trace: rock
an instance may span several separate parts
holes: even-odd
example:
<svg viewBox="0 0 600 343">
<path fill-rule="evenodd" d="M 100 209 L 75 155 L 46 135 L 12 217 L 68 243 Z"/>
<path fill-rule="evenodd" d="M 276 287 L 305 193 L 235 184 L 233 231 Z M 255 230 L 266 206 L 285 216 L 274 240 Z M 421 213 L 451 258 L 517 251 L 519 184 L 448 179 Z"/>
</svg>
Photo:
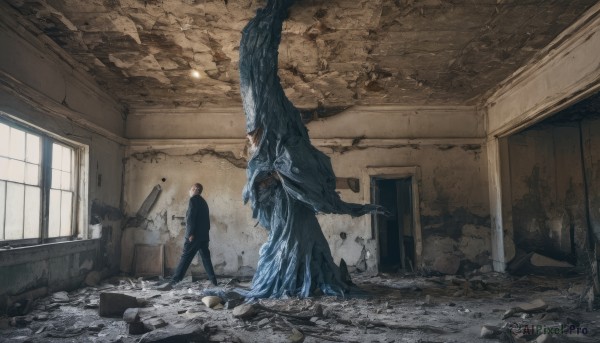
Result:
<svg viewBox="0 0 600 343">
<path fill-rule="evenodd" d="M 62 303 L 69 302 L 70 300 L 68 295 L 67 292 L 61 291 L 63 292 L 57 292 L 52 295 L 52 301 L 55 302 Z"/>
<path fill-rule="evenodd" d="M 142 320 L 144 325 L 149 331 L 158 329 L 164 327 L 168 325 L 162 318 L 149 318 L 151 319 Z"/>
<path fill-rule="evenodd" d="M 483 338 L 491 339 L 496 337 L 501 333 L 500 328 L 500 327 L 489 325 L 483 325 L 481 329 L 480 337 Z"/>
<path fill-rule="evenodd" d="M 556 342 L 556 339 L 555 339 L 551 336 L 547 334 L 542 334 L 536 338 L 535 343 L 552 343 Z"/>
<path fill-rule="evenodd" d="M 546 309 L 548 305 L 541 299 L 535 299 L 535 300 L 529 303 L 522 304 L 518 306 L 523 312 L 535 312 L 540 311 Z"/>
<path fill-rule="evenodd" d="M 139 308 L 129 308 L 127 309 L 126 309 L 123 315 L 123 320 L 127 323 L 137 322 L 141 319 L 139 314 L 140 310 Z"/>
<path fill-rule="evenodd" d="M 147 343 L 154 342 L 158 343 L 181 342 L 188 342 L 192 341 L 197 342 L 208 342 L 208 336 L 204 332 L 204 326 L 196 324 L 194 325 L 190 325 L 180 329 L 158 330 L 147 333 L 141 337 L 139 343 Z"/>
<path fill-rule="evenodd" d="M 202 301 L 207 307 L 211 308 L 215 308 L 214 307 L 222 302 L 222 300 L 220 297 L 214 296 L 207 296 L 203 298 L 202 297 Z"/>
<path fill-rule="evenodd" d="M 453 297 L 460 297 L 464 295 L 465 293 L 465 291 L 463 290 L 460 290 L 456 291 L 454 294 L 453 292 Z"/>
<path fill-rule="evenodd" d="M 225 309 L 227 309 L 231 310 L 240 305 L 243 304 L 244 300 L 245 299 L 231 299 L 225 303 Z"/>
<path fill-rule="evenodd" d="M 434 262 L 432 269 L 441 273 L 446 274 L 456 274 L 460 266 L 460 258 L 452 254 L 445 254 L 437 257 Z"/>
<path fill-rule="evenodd" d="M 105 326 L 104 322 L 96 321 L 87 326 L 87 329 L 88 331 L 97 332 L 101 331 Z"/>
<path fill-rule="evenodd" d="M 115 316 L 122 316 L 126 309 L 131 308 L 138 308 L 138 301 L 135 297 L 123 294 L 118 293 L 100 292 L 99 311 L 99 315 L 104 317 Z"/>
<path fill-rule="evenodd" d="M 479 271 L 482 275 L 483 274 L 489 273 L 493 271 L 492 265 L 491 264 L 487 264 L 483 266 L 479 269 Z"/>
<path fill-rule="evenodd" d="M 129 334 L 134 335 L 138 335 L 146 333 L 149 331 L 142 322 L 133 322 L 128 324 L 128 330 Z"/>
<path fill-rule="evenodd" d="M 48 315 L 46 314 L 40 313 L 42 314 L 38 314 L 34 316 L 34 320 L 40 321 L 44 321 L 48 320 Z"/>
<path fill-rule="evenodd" d="M 573 268 L 574 266 L 568 262 L 560 261 L 535 253 L 530 257 L 530 260 L 531 264 L 537 267 L 547 267 L 568 268 Z"/>
<path fill-rule="evenodd" d="M 293 343 L 299 343 L 303 342 L 305 338 L 302 332 L 294 328 L 292 331 L 291 335 L 288 338 L 289 341 Z"/>
<path fill-rule="evenodd" d="M 267 318 L 265 318 L 263 319 L 256 324 L 260 327 L 262 327 L 270 323 L 270 320 Z"/>
<path fill-rule="evenodd" d="M 84 308 L 89 309 L 98 308 L 99 306 L 99 301 L 97 300 L 90 300 L 90 301 L 85 303 Z"/>
<path fill-rule="evenodd" d="M 88 286 L 95 286 L 99 283 L 101 279 L 101 275 L 100 272 L 96 271 L 90 271 L 92 272 L 88 273 L 84 281 L 84 283 Z"/>
<path fill-rule="evenodd" d="M 545 321 L 556 321 L 560 319 L 560 315 L 558 313 L 554 312 L 549 312 L 551 313 L 547 313 L 543 314 L 540 320 Z"/>
<path fill-rule="evenodd" d="M 524 303 L 510 309 L 505 312 L 502 319 L 505 319 L 522 312 L 528 313 L 537 312 L 541 311 L 547 308 L 548 305 L 541 299 L 537 299 L 529 303 Z"/>
<path fill-rule="evenodd" d="M 235 307 L 233 311 L 233 316 L 237 318 L 244 319 L 249 318 L 255 315 L 256 314 L 256 310 L 254 306 L 250 304 L 242 304 L 242 305 Z"/>
</svg>

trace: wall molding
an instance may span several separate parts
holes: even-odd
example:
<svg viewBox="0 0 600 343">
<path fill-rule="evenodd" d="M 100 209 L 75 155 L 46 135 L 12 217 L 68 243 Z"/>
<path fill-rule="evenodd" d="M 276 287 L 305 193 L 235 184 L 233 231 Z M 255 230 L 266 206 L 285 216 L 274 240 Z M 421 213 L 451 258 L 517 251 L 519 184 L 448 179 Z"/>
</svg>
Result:
<svg viewBox="0 0 600 343">
<path fill-rule="evenodd" d="M 476 145 L 486 145 L 486 138 L 443 138 L 421 139 L 363 139 L 329 138 L 327 139 L 311 139 L 311 143 L 317 147 L 347 147 L 370 148 L 386 148 L 418 146 L 434 146 L 438 145 L 451 146 Z M 212 138 L 208 139 L 128 139 L 130 149 L 135 151 L 153 149 L 185 148 L 217 146 L 244 146 L 247 141 L 245 138 L 234 139 L 230 138 Z"/>
<path fill-rule="evenodd" d="M 570 55 L 582 43 L 590 39 L 593 35 L 598 34 L 598 28 L 600 24 L 600 3 L 597 3 L 541 50 L 527 63 L 501 82 L 496 88 L 488 92 L 488 97 L 482 97 L 482 103 L 478 106 L 482 112 L 486 112 L 488 116 L 486 131 L 489 136 L 501 137 L 506 136 L 538 122 L 561 110 L 566 108 L 600 90 L 600 74 L 588 74 L 557 92 L 548 96 L 540 102 L 527 109 L 517 117 L 502 124 L 496 128 L 489 128 L 489 109 L 508 98 L 520 89 L 519 86 L 526 86 L 535 81 L 538 76 L 544 73 L 544 69 L 550 69 L 554 63 Z"/>
<path fill-rule="evenodd" d="M 0 88 L 24 103 L 43 112 L 58 118 L 65 119 L 85 129 L 104 137 L 121 145 L 128 145 L 130 141 L 84 118 L 83 114 L 64 106 L 29 86 L 12 77 L 4 71 L 0 69 Z M 0 107 L 0 109 L 18 119 L 18 117 L 12 108 L 6 107 Z"/>
</svg>

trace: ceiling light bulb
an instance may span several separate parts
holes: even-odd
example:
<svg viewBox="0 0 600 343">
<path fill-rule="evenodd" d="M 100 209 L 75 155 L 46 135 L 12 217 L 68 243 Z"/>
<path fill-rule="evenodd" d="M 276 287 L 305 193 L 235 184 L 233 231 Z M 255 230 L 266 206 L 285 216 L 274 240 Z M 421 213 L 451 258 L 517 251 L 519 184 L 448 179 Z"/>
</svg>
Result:
<svg viewBox="0 0 600 343">
<path fill-rule="evenodd" d="M 192 70 L 191 72 L 191 76 L 194 78 L 200 79 L 199 78 L 201 77 L 200 72 L 196 70 Z"/>
</svg>

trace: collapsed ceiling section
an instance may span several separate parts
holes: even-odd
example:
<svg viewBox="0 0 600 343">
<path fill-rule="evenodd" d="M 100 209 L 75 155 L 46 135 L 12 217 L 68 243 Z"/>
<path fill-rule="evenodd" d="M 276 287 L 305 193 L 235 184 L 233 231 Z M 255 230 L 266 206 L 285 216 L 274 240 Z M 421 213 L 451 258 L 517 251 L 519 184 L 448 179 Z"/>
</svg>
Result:
<svg viewBox="0 0 600 343">
<path fill-rule="evenodd" d="M 303 0 L 294 5 L 284 27 L 279 59 L 279 74 L 286 94 L 297 107 L 304 109 L 342 108 L 356 104 L 447 105 L 474 105 L 483 95 L 524 64 L 591 6 L 596 0 L 551 1 L 543 0 L 330 0 Z M 220 107 L 240 105 L 238 65 L 238 51 L 242 28 L 265 2 L 258 0 L 7 0 L 13 7 L 84 66 L 102 88 L 130 107 Z"/>
</svg>

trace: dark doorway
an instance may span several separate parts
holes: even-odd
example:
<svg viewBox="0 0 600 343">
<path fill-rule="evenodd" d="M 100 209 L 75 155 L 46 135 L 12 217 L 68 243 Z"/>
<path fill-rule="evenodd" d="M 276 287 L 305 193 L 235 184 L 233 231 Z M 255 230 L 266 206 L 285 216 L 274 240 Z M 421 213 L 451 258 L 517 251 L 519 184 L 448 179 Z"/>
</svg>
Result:
<svg viewBox="0 0 600 343">
<path fill-rule="evenodd" d="M 379 246 L 379 267 L 381 272 L 394 272 L 413 271 L 415 263 L 415 248 L 413 224 L 412 183 L 412 177 L 396 179 L 388 179 L 373 177 L 371 183 L 373 188 L 371 193 L 374 199 L 372 199 L 375 203 L 383 206 L 390 212 L 391 216 L 386 216 L 380 215 L 374 216 L 373 227 L 377 234 Z"/>
</svg>

